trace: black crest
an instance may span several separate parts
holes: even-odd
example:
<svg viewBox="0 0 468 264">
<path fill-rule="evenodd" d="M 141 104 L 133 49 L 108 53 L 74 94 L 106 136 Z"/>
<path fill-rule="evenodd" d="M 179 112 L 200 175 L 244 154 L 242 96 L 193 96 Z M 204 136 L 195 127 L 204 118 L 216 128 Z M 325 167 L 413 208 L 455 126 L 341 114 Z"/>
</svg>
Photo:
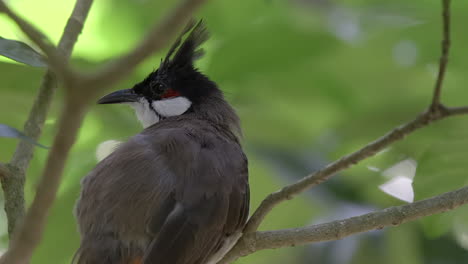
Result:
<svg viewBox="0 0 468 264">
<path fill-rule="evenodd" d="M 194 62 L 201 57 L 204 53 L 200 47 L 209 37 L 205 24 L 202 20 L 196 22 L 192 19 L 178 37 L 168 51 L 157 70 L 149 74 L 148 77 L 134 87 L 134 91 L 138 94 L 144 95 L 145 97 L 160 100 L 170 89 L 188 98 L 195 103 L 205 96 L 218 92 L 216 84 L 209 79 L 194 67 Z"/>
<path fill-rule="evenodd" d="M 202 19 L 197 23 L 193 20 L 191 20 L 176 40 L 169 50 L 165 58 L 162 62 L 159 68 L 160 73 L 170 69 L 185 69 L 188 67 L 193 68 L 193 62 L 203 56 L 204 52 L 202 49 L 199 49 L 200 45 L 204 43 L 210 36 Z M 190 32 L 186 39 L 182 42 L 183 37 L 189 32 Z"/>
</svg>

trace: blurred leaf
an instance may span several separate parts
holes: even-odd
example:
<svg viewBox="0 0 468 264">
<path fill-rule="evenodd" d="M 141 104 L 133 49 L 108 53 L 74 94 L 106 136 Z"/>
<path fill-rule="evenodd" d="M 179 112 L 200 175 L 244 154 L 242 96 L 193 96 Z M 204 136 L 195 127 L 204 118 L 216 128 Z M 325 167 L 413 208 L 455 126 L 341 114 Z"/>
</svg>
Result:
<svg viewBox="0 0 468 264">
<path fill-rule="evenodd" d="M 447 212 L 442 214 L 439 214 L 428 216 L 420 220 L 421 224 L 422 230 L 426 238 L 433 239 L 439 238 L 451 231 L 453 227 L 454 214 L 451 210 L 451 212 Z"/>
<path fill-rule="evenodd" d="M 466 137 L 466 132 L 467 127 L 466 123 L 453 120 L 446 120 L 432 126 L 438 130 L 438 135 L 426 140 L 421 140 L 420 144 L 425 144 L 425 151 L 423 151 L 418 159 L 419 164 L 417 173 L 414 184 L 417 199 L 422 199 L 465 186 L 468 179 L 466 172 L 468 169 L 468 165 L 466 162 L 466 150 L 468 147 L 468 140 Z"/>
<path fill-rule="evenodd" d="M 284 176 L 278 165 L 263 161 L 254 150 L 259 145 L 270 146 L 276 152 L 288 151 L 302 153 L 319 152 L 326 162 L 355 151 L 392 128 L 411 119 L 426 107 L 430 97 L 440 52 L 440 1 L 386 1 L 382 0 L 320 1 L 212 1 L 194 15 L 207 21 L 212 38 L 206 44 L 207 55 L 197 64 L 206 75 L 217 82 L 241 117 L 245 137 L 244 144 L 250 161 L 249 166 L 253 211 L 265 196 L 293 179 Z M 466 149 L 468 145 L 468 122 L 462 117 L 442 121 L 418 131 L 406 139 L 391 146 L 390 150 L 344 172 L 313 191 L 275 208 L 260 229 L 274 229 L 301 226 L 321 216 L 337 212 L 334 203 L 349 202 L 374 205 L 380 208 L 402 203 L 380 191 L 377 187 L 386 180 L 379 173 L 367 169 L 366 165 L 383 169 L 410 157 L 419 162 L 414 187 L 416 200 L 423 199 L 467 184 Z M 337 242 L 329 242 L 279 250 L 265 250 L 238 260 L 239 264 L 302 263 L 345 264 L 331 261 L 336 253 L 329 245 L 359 241 L 358 251 L 348 258 L 346 264 L 395 263 L 415 264 L 466 263 L 468 252 L 448 233 L 454 226 L 454 215 L 449 213 L 426 218 L 416 224 L 408 224 L 386 231 L 367 233 Z M 72 211 L 80 189 L 79 180 L 95 166 L 94 153 L 98 144 L 111 138 L 121 140 L 142 131 L 130 107 L 110 107 L 93 107 L 87 116 L 65 170 L 65 177 L 50 215 L 43 241 L 34 255 L 31 264 L 68 263 L 79 245 L 79 237 Z M 96 1 L 75 49 L 73 63 L 83 70 L 91 70 L 96 64 L 129 50 L 142 38 L 152 25 L 174 5 L 174 1 L 111 0 Z M 0 85 L 0 121 L 19 128 L 34 96 L 43 68 L 0 62 L 2 81 Z M 468 1 L 457 1 L 452 4 L 453 43 L 450 64 L 444 84 L 444 102 L 448 105 L 464 105 L 468 94 L 464 86 L 467 81 L 468 54 L 464 49 L 468 42 L 465 26 Z M 14 8 L 48 35 L 55 44 L 59 39 L 74 1 L 68 0 L 10 1 Z M 27 202 L 31 202 L 47 153 L 43 151 L 35 154 L 28 172 L 25 193 Z M 131 87 L 157 65 L 164 52 L 159 52 L 149 59 L 114 90 Z M 411 42 L 414 59 L 411 65 L 402 66 L 394 52 L 400 43 Z M 16 39 L 18 28 L 4 16 L 0 16 L 1 35 L 5 38 Z M 15 148 L 14 140 L 0 139 L 0 159 L 8 159 Z M 45 125 L 42 139 L 49 143 L 55 134 L 54 126 Z M 48 119 L 56 119 L 62 106 L 58 100 L 52 107 Z M 309 155 L 304 164 L 317 164 L 316 157 Z M 329 11 L 352 10 L 351 14 Z M 353 37 L 350 41 L 336 32 Z M 282 164 L 292 163 L 283 157 Z M 303 176 L 302 171 L 290 175 Z M 46 10 L 54 10 L 54 17 Z"/>
<path fill-rule="evenodd" d="M 7 39 L 0 37 L 0 55 L 2 55 L 18 62 L 26 64 L 35 67 L 48 67 L 42 55 L 37 52 L 25 43 L 19 41 Z"/>
<path fill-rule="evenodd" d="M 385 253 L 386 259 L 384 263 L 415 264 L 423 264 L 423 258 L 422 260 L 423 253 L 420 249 L 420 241 L 418 237 L 418 233 L 415 228 L 416 224 L 412 223 L 411 224 L 399 226 L 398 228 L 393 228 L 386 230 L 387 234 L 386 240 L 387 246 Z"/>
<path fill-rule="evenodd" d="M 14 128 L 11 127 L 3 124 L 0 124 L 0 137 L 18 138 L 21 139 L 25 140 L 32 144 L 33 144 L 42 148 L 48 149 L 49 147 L 43 145 L 37 142 L 33 139 L 32 138 L 27 136 L 23 133 Z"/>
</svg>

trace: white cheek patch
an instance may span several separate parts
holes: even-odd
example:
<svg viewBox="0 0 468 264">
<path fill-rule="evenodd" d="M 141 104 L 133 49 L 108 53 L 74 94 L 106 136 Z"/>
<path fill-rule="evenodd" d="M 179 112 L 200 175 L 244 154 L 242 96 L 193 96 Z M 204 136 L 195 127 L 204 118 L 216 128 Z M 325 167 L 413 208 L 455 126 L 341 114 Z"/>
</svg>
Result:
<svg viewBox="0 0 468 264">
<path fill-rule="evenodd" d="M 181 96 L 173 98 L 156 101 L 153 101 L 152 104 L 153 108 L 162 116 L 167 117 L 173 116 L 180 115 L 187 111 L 190 107 L 191 106 L 191 102 L 185 97 Z"/>
<path fill-rule="evenodd" d="M 128 104 L 133 108 L 134 108 L 136 115 L 138 119 L 143 126 L 145 128 L 146 128 L 158 122 L 159 120 L 159 116 L 149 107 L 149 103 L 148 102 L 145 98 L 141 98 L 138 102 L 133 102 Z"/>
<path fill-rule="evenodd" d="M 152 109 L 148 102 L 145 98 L 142 98 L 137 102 L 128 103 L 135 111 L 137 117 L 141 124 L 146 128 L 160 121 L 160 117 L 167 117 L 174 116 L 182 114 L 190 108 L 191 102 L 185 97 L 177 97 L 168 99 L 155 101 L 151 103 Z"/>
</svg>

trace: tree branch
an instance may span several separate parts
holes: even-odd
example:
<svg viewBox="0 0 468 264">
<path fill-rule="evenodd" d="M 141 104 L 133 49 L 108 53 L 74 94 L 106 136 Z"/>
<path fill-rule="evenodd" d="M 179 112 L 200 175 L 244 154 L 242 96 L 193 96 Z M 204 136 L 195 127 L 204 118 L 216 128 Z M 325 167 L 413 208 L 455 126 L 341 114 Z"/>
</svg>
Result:
<svg viewBox="0 0 468 264">
<path fill-rule="evenodd" d="M 442 0 L 443 9 L 442 13 L 443 23 L 443 35 L 442 39 L 441 50 L 442 50 L 439 64 L 439 69 L 437 79 L 435 85 L 433 97 L 431 107 L 434 111 L 440 103 L 440 96 L 443 82 L 445 75 L 446 69 L 448 62 L 449 53 L 450 45 L 450 0 Z"/>
<path fill-rule="evenodd" d="M 391 144 L 402 139 L 416 130 L 426 126 L 438 120 L 451 116 L 461 114 L 465 114 L 465 107 L 459 108 L 448 108 L 440 104 L 438 97 L 442 86 L 443 76 L 445 72 L 449 50 L 449 31 L 449 0 L 443 0 L 444 4 L 443 14 L 444 20 L 444 30 L 443 53 L 439 67 L 439 76 L 435 90 L 438 90 L 434 96 L 436 104 L 431 106 L 428 110 L 421 114 L 413 120 L 392 130 L 392 131 L 372 142 L 355 152 L 345 156 L 322 169 L 309 175 L 294 183 L 284 187 L 280 190 L 269 195 L 265 198 L 249 220 L 244 230 L 245 233 L 256 231 L 265 217 L 277 204 L 290 199 L 308 189 L 323 182 L 335 174 L 352 166 L 367 158 L 371 157 Z"/>
<path fill-rule="evenodd" d="M 468 114 L 468 106 L 464 106 L 466 107 L 454 107 L 446 108 L 445 110 L 447 111 L 449 115 L 459 115 Z"/>
<path fill-rule="evenodd" d="M 28 263 L 32 255 L 34 248 L 37 246 L 41 239 L 46 220 L 46 217 L 51 206 L 56 197 L 56 192 L 59 186 L 61 177 L 69 151 L 71 147 L 76 139 L 77 132 L 81 125 L 86 109 L 86 103 L 69 98 L 65 102 L 65 107 L 59 120 L 59 127 L 47 160 L 34 200 L 24 219 L 19 229 L 15 232 L 9 249 L 0 259 L 0 264 L 12 264 L 10 263 L 24 264 Z"/>
<path fill-rule="evenodd" d="M 65 79 L 71 75 L 67 62 L 50 41 L 46 36 L 32 25 L 17 15 L 5 4 L 3 0 L 0 0 L 0 12 L 3 12 L 11 18 L 18 26 L 28 37 L 32 41 L 46 54 L 46 59 L 50 68 L 61 77 Z"/>
<path fill-rule="evenodd" d="M 228 253 L 220 264 L 230 263 L 240 257 L 245 256 L 260 250 L 287 247 L 323 241 L 338 240 L 354 234 L 379 229 L 390 226 L 397 226 L 407 222 L 416 220 L 423 217 L 451 210 L 468 203 L 468 186 L 457 190 L 413 203 L 405 205 L 387 208 L 382 210 L 358 216 L 326 223 L 303 227 L 271 231 L 257 232 L 251 233 L 244 235 L 237 245 Z"/>
<path fill-rule="evenodd" d="M 429 110 L 421 114 L 415 119 L 405 124 L 394 129 L 390 132 L 353 153 L 349 154 L 330 164 L 324 168 L 309 175 L 294 183 L 284 187 L 280 190 L 271 194 L 265 198 L 250 219 L 244 231 L 247 233 L 256 231 L 260 224 L 268 213 L 278 204 L 286 200 L 288 200 L 308 189 L 323 182 L 338 172 L 342 171 L 354 165 L 367 158 L 373 156 L 391 144 L 402 139 L 416 130 L 426 126 L 438 120 L 451 116 L 465 113 L 462 111 L 446 108 L 440 105 L 437 112 Z"/>
<path fill-rule="evenodd" d="M 0 178 L 8 177 L 9 171 L 6 165 L 2 163 L 0 163 Z"/>
<path fill-rule="evenodd" d="M 98 87 L 109 86 L 119 81 L 129 74 L 136 66 L 153 53 L 163 48 L 171 39 L 178 30 L 180 28 L 188 22 L 194 11 L 202 5 L 207 0 L 183 0 L 168 16 L 159 23 L 156 23 L 153 28 L 139 44 L 130 52 L 121 57 L 116 59 L 102 69 L 81 77 L 86 83 L 83 87 Z M 92 83 L 92 86 L 86 84 Z"/>
<path fill-rule="evenodd" d="M 440 95 L 448 61 L 450 42 L 450 0 L 443 0 L 443 30 L 442 53 L 439 66 L 439 72 L 434 91 L 432 103 L 428 109 L 413 120 L 394 129 L 385 135 L 367 145 L 355 152 L 345 156 L 322 169 L 307 176 L 300 180 L 281 189 L 265 198 L 249 220 L 244 230 L 244 234 L 233 249 L 226 255 L 220 263 L 228 263 L 240 257 L 262 249 L 283 247 L 320 241 L 339 239 L 355 233 L 362 232 L 391 225 L 396 225 L 428 215 L 438 213 L 452 209 L 468 202 L 468 187 L 409 205 L 389 208 L 382 211 L 348 219 L 308 227 L 275 231 L 255 232 L 267 214 L 277 205 L 324 181 L 333 175 L 356 164 L 365 159 L 374 155 L 396 141 L 401 140 L 406 136 L 418 129 L 426 126 L 438 120 L 457 115 L 468 114 L 468 107 L 446 107 L 440 103 Z"/>
<path fill-rule="evenodd" d="M 29 262 L 33 251 L 40 241 L 48 212 L 56 196 L 65 164 L 69 151 L 76 139 L 77 132 L 81 125 L 89 100 L 92 96 L 73 96 L 78 94 L 83 80 L 77 80 L 81 82 L 66 82 L 67 90 L 65 104 L 65 108 L 59 120 L 59 127 L 53 144 L 48 157 L 47 163 L 42 175 L 35 198 L 19 230 L 14 235 L 10 248 L 0 259 L 0 264 L 14 263 L 21 264 L 25 264 Z M 122 68 L 132 68 L 152 52 L 164 45 L 168 35 L 173 34 L 174 25 L 182 24 L 179 20 L 186 21 L 194 9 L 204 1 L 198 0 L 185 0 L 162 25 L 141 43 L 134 53 L 131 53 L 118 63 L 113 65 L 117 71 L 112 73 L 118 76 L 112 76 L 114 81 L 110 81 L 102 83 L 102 87 L 110 85 L 121 75 L 129 71 Z M 89 87 L 96 88 L 102 79 L 91 80 Z M 161 41 L 155 34 L 162 34 Z M 151 41 L 155 41 L 157 45 L 152 46 Z M 73 76 L 77 78 L 81 76 Z M 124 65 L 128 63 L 131 65 Z"/>
<path fill-rule="evenodd" d="M 341 238 L 351 234 L 391 225 L 395 225 L 427 215 L 451 209 L 467 202 L 468 187 L 409 205 L 391 208 L 362 216 L 304 228 L 248 233 L 255 231 L 269 211 L 280 202 L 291 198 L 309 188 L 322 182 L 337 173 L 375 154 L 384 148 L 420 128 L 428 125 L 433 122 L 450 116 L 468 113 L 468 107 L 448 108 L 440 104 L 440 96 L 448 58 L 450 41 L 449 28 L 449 0 L 443 0 L 444 35 L 438 76 L 435 87 L 431 107 L 412 121 L 394 129 L 389 133 L 355 152 L 338 160 L 326 167 L 268 196 L 250 219 L 245 229 L 246 233 L 228 256 L 237 258 L 240 251 L 248 254 L 260 249 L 280 247 L 291 245 L 288 239 L 294 239 L 293 243 L 297 244 Z M 0 258 L 0 263 L 27 263 L 40 240 L 48 210 L 54 200 L 68 153 L 73 143 L 86 111 L 86 99 L 71 100 L 70 94 L 78 87 L 70 87 L 66 98 L 65 107 L 59 122 L 59 128 L 38 188 L 37 194 L 20 230 L 14 238 L 10 250 Z M 60 54 L 44 40 L 44 36 L 33 27 L 10 11 L 6 5 L 0 0 L 0 9 L 9 15 L 18 25 L 49 57 L 50 66 L 61 76 L 71 76 L 91 85 L 83 87 L 106 87 L 123 78 L 150 54 L 162 48 L 169 40 L 176 29 L 186 22 L 194 10 L 202 4 L 204 0 L 185 0 L 159 25 L 154 27 L 144 40 L 131 52 L 114 61 L 106 67 L 94 74 L 79 76 L 69 71 L 68 64 L 61 68 Z M 62 45 L 71 49 L 76 39 L 68 38 L 69 42 Z M 32 151 L 24 163 L 26 169 L 32 156 Z M 50 83 L 57 83 L 49 71 Z M 79 20 L 68 20 L 67 27 Z M 315 240 L 320 233 L 324 235 L 319 240 Z M 82 25 L 74 25 L 81 30 Z M 93 2 L 90 0 L 83 0 L 82 2 Z M 42 127 L 43 121 L 38 123 Z"/>
<path fill-rule="evenodd" d="M 24 216 L 24 184 L 26 171 L 33 156 L 34 146 L 26 141 L 21 141 L 18 145 L 10 163 L 10 168 L 15 171 L 9 175 L 12 177 L 2 179 L 2 186 L 4 190 L 5 204 L 5 208 L 8 220 L 8 229 L 10 238 L 17 224 Z M 55 91 L 57 86 L 57 81 L 51 70 L 48 70 L 44 76 L 36 98 L 24 126 L 24 133 L 35 140 L 39 138 Z M 63 64 L 67 62 L 71 54 L 74 45 L 83 28 L 83 24 L 89 12 L 92 0 L 78 0 L 66 25 L 58 46 L 58 50 L 61 54 Z"/>
</svg>

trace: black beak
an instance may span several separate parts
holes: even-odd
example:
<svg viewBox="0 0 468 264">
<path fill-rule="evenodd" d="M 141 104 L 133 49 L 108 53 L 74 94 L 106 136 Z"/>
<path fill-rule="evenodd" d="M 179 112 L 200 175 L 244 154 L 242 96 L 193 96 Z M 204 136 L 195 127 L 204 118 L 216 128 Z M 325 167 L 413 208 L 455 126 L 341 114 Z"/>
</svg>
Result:
<svg viewBox="0 0 468 264">
<path fill-rule="evenodd" d="M 136 102 L 138 101 L 140 96 L 139 96 L 131 89 L 127 89 L 123 90 L 119 90 L 104 96 L 98 100 L 97 104 L 112 104 L 119 103 Z"/>
</svg>

